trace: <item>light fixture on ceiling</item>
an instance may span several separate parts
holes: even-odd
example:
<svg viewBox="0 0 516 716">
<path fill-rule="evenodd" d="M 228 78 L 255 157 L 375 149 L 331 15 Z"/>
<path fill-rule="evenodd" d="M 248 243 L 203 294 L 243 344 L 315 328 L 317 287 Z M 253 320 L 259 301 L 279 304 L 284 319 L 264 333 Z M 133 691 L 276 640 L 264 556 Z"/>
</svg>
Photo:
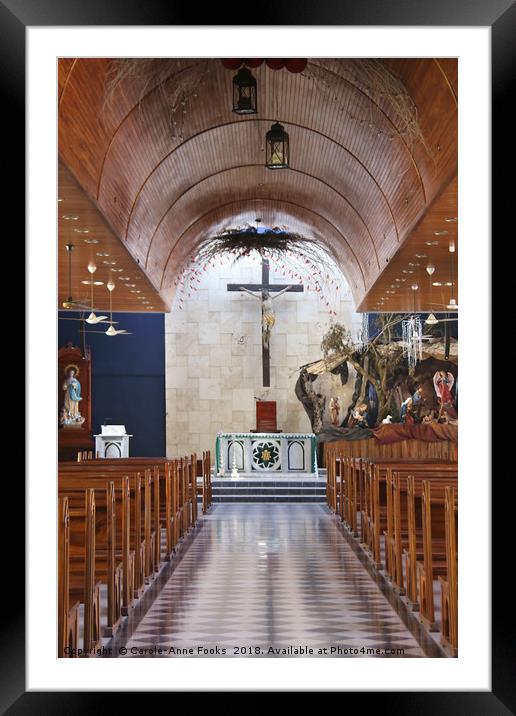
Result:
<svg viewBox="0 0 516 716">
<path fill-rule="evenodd" d="M 432 282 L 431 277 L 435 271 L 435 266 L 430 263 L 426 267 L 426 271 L 429 277 L 429 285 L 430 283 L 429 292 L 429 302 L 431 308 L 432 306 Z M 425 321 L 425 324 L 432 326 L 437 324 L 438 320 L 432 312 L 431 312 Z"/>
<path fill-rule="evenodd" d="M 435 236 L 444 236 L 448 235 L 449 232 L 446 230 L 438 230 L 440 231 L 435 231 L 433 232 Z"/>
<path fill-rule="evenodd" d="M 450 223 L 455 223 L 458 221 L 458 217 L 447 217 L 449 218 L 445 218 L 445 222 Z"/>
<path fill-rule="evenodd" d="M 61 219 L 68 221 L 77 221 L 79 218 L 79 216 L 75 215 L 62 215 Z"/>
<path fill-rule="evenodd" d="M 93 276 L 97 268 L 94 262 L 90 261 L 88 265 L 88 270 L 91 275 L 90 281 L 91 289 L 90 301 L 91 305 L 91 312 L 89 316 L 85 319 L 88 324 L 96 324 L 106 319 L 108 316 L 97 316 L 94 312 L 94 307 L 93 288 L 94 284 L 97 285 L 102 284 L 102 282 L 94 282 Z"/>
<path fill-rule="evenodd" d="M 415 254 L 416 258 L 422 259 L 423 258 L 427 258 L 427 255 L 423 253 L 417 253 Z"/>
<path fill-rule="evenodd" d="M 87 234 L 89 233 L 89 229 L 85 228 L 75 228 L 74 231 L 75 233 L 82 234 Z"/>
<path fill-rule="evenodd" d="M 409 370 L 413 370 L 417 362 L 422 359 L 422 338 L 423 330 L 420 316 L 416 312 L 415 298 L 416 292 L 419 288 L 418 283 L 414 283 L 410 286 L 413 293 L 413 312 L 408 318 L 402 321 L 402 345 L 403 355 L 406 356 Z"/>
<path fill-rule="evenodd" d="M 256 80 L 249 69 L 242 67 L 233 78 L 233 112 L 240 115 L 257 114 L 257 85 Z"/>
<path fill-rule="evenodd" d="M 84 239 L 84 242 L 88 244 L 98 244 L 99 242 L 99 240 L 94 238 L 87 238 L 89 239 Z"/>
<path fill-rule="evenodd" d="M 105 258 L 109 257 L 110 254 L 106 252 L 98 252 L 95 254 L 99 257 L 103 257 Z"/>
<path fill-rule="evenodd" d="M 448 310 L 458 310 L 458 306 L 454 294 L 454 265 L 455 247 L 455 243 L 452 239 L 449 244 L 450 262 L 450 279 L 452 284 L 451 289 L 451 297 L 447 307 Z"/>
<path fill-rule="evenodd" d="M 280 123 L 276 122 L 271 127 L 266 136 L 266 167 L 272 169 L 280 169 L 289 167 L 289 136 Z"/>
<path fill-rule="evenodd" d="M 115 329 L 113 325 L 112 312 L 112 293 L 115 289 L 116 285 L 111 277 L 106 285 L 109 292 L 110 300 L 110 313 L 109 320 L 110 324 L 105 334 L 111 337 L 117 335 L 122 334 L 131 335 L 128 331 L 124 329 Z"/>
<path fill-rule="evenodd" d="M 430 240 L 425 242 L 427 246 L 437 246 L 439 243 L 439 241 L 435 240 Z"/>
</svg>

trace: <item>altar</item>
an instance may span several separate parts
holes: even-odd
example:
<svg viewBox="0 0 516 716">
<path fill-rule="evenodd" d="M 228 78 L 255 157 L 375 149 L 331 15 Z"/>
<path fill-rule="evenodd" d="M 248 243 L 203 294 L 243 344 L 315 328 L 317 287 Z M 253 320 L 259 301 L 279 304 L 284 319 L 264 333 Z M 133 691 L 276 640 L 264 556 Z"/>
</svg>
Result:
<svg viewBox="0 0 516 716">
<path fill-rule="evenodd" d="M 317 475 L 317 455 L 315 435 L 310 433 L 259 433 L 255 432 L 243 433 L 228 433 L 218 432 L 216 440 L 216 470 L 218 477 L 256 477 L 271 472 L 278 476 L 313 477 Z"/>
</svg>

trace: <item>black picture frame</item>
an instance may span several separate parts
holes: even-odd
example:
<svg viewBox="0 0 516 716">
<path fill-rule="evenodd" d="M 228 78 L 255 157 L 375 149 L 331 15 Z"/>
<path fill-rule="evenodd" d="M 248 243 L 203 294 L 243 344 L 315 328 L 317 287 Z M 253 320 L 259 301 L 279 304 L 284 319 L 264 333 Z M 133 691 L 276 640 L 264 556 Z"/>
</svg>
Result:
<svg viewBox="0 0 516 716">
<path fill-rule="evenodd" d="M 245 18 L 242 7 L 235 13 L 230 5 L 202 5 L 203 25 L 241 25 L 245 20 L 252 25 L 490 26 L 492 33 L 492 114 L 493 188 L 492 197 L 493 237 L 502 233 L 502 225 L 513 203 L 513 173 L 506 181 L 504 171 L 510 150 L 514 150 L 514 112 L 506 111 L 510 104 L 509 82 L 515 74 L 516 6 L 512 0 L 364 0 L 342 2 L 298 0 L 294 2 L 278 2 L 265 7 L 253 3 L 251 17 Z M 25 85 L 25 31 L 27 26 L 108 25 L 198 25 L 199 6 L 179 6 L 152 0 L 0 0 L 0 80 L 2 84 L 4 119 L 8 120 L 7 135 L 4 129 L 4 205 L 16 219 L 16 241 L 21 243 L 24 209 Z M 493 470 L 493 495 L 492 692 L 367 692 L 368 705 L 384 713 L 431 715 L 483 715 L 516 713 L 513 598 L 510 589 L 513 536 L 510 529 L 514 521 L 512 502 L 507 496 L 513 481 L 510 463 Z M 25 613 L 22 595 L 24 548 L 22 540 L 14 540 L 1 552 L 5 575 L 9 575 L 7 601 L 0 624 L 0 712 L 15 716 L 19 714 L 101 714 L 116 707 L 117 693 L 25 692 Z M 17 520 L 11 527 L 13 534 L 21 535 L 20 518 L 24 501 L 24 483 L 19 474 L 17 480 L 10 480 L 11 504 L 21 506 L 14 512 Z M 348 708 L 351 697 L 363 699 L 366 694 L 345 693 L 341 705 Z M 141 699 L 135 694 L 131 697 L 134 709 Z M 493 393 L 502 387 L 495 379 L 492 386 Z M 489 409 L 484 398 L 481 409 Z M 4 522 L 3 537 L 9 535 Z"/>
</svg>

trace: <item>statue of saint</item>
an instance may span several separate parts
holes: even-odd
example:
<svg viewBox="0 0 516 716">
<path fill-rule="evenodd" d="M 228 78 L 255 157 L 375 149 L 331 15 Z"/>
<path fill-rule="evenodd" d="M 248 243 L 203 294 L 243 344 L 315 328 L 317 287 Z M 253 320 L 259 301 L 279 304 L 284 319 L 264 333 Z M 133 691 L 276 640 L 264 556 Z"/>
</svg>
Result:
<svg viewBox="0 0 516 716">
<path fill-rule="evenodd" d="M 275 315 L 273 307 L 273 301 L 290 289 L 289 285 L 283 289 L 279 291 L 274 295 L 271 295 L 268 290 L 256 291 L 256 292 L 246 288 L 240 287 L 241 290 L 247 292 L 250 296 L 260 299 L 262 306 L 262 341 L 264 348 L 268 349 L 271 331 L 275 323 Z"/>
<path fill-rule="evenodd" d="M 340 405 L 338 397 L 332 397 L 330 401 L 330 411 L 331 421 L 334 426 L 338 426 L 339 424 L 340 409 Z"/>
<path fill-rule="evenodd" d="M 73 365 L 65 367 L 65 381 L 63 385 L 63 390 L 65 391 L 64 408 L 70 422 L 80 421 L 81 416 L 79 409 L 79 403 L 82 399 L 81 394 L 81 384 L 77 378 L 78 370 L 77 366 Z"/>
</svg>

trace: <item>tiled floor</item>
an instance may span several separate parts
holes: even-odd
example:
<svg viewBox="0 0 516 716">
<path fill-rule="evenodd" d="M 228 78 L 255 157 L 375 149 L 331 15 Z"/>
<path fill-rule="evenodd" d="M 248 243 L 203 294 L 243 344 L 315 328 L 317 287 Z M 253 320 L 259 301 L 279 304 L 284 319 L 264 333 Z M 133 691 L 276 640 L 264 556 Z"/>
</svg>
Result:
<svg viewBox="0 0 516 716">
<path fill-rule="evenodd" d="M 290 656 L 290 653 L 268 653 L 269 648 L 307 647 L 314 650 L 301 656 L 332 656 L 331 647 L 335 656 L 421 657 L 425 654 L 353 552 L 335 521 L 324 506 L 312 504 L 221 504 L 213 506 L 177 565 L 160 589 L 156 584 L 157 597 L 134 615 L 117 639 L 117 645 L 124 644 L 128 651 L 127 656 L 202 656 L 198 649 L 219 647 L 220 656 L 236 656 L 235 647 L 250 647 L 260 652 L 253 656 Z M 163 652 L 157 654 L 131 653 L 131 648 L 150 648 L 160 646 Z M 192 654 L 169 653 L 170 647 L 194 649 Z M 404 654 L 384 654 L 387 649 L 404 649 Z M 380 649 L 379 653 L 366 652 L 367 649 Z"/>
</svg>

